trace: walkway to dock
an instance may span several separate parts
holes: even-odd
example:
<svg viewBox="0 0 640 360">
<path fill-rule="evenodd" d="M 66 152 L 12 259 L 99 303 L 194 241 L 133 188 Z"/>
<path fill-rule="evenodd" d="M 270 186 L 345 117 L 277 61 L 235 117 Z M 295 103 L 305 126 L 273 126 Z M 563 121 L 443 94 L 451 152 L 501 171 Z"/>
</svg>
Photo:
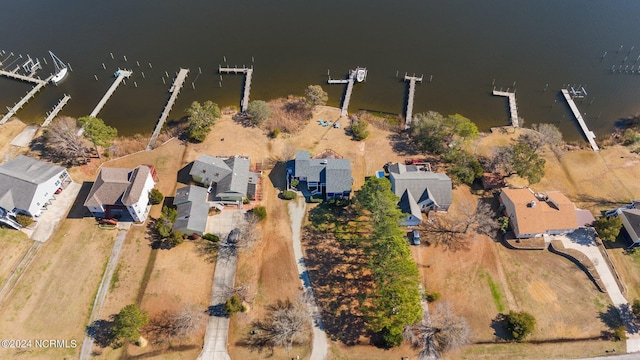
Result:
<svg viewBox="0 0 640 360">
<path fill-rule="evenodd" d="M 44 80 L 30 76 L 28 76 L 22 75 L 16 72 L 11 72 L 3 70 L 0 70 L 0 75 L 19 80 L 28 82 L 33 83 L 37 85 L 48 82 L 51 78 Z"/>
<path fill-rule="evenodd" d="M 584 134 L 591 146 L 594 151 L 599 151 L 599 148 L 595 141 L 595 134 L 589 130 L 580 112 L 567 89 L 561 89 L 561 91 L 573 113 L 579 124 Z"/>
<path fill-rule="evenodd" d="M 111 86 L 107 91 L 96 107 L 94 109 L 89 116 L 96 117 L 101 110 L 109 99 L 113 94 L 118 86 L 122 81 L 126 77 L 127 78 L 132 75 L 133 71 L 119 69 L 115 74 L 117 76 L 115 80 Z"/>
<path fill-rule="evenodd" d="M 244 86 L 243 97 L 241 101 L 241 112 L 245 112 L 247 110 L 249 99 L 253 69 L 251 66 L 251 68 L 223 67 L 225 68 L 219 66 L 219 73 L 235 73 L 233 74 L 244 73 L 245 75 L 245 81 Z"/>
<path fill-rule="evenodd" d="M 187 76 L 190 69 L 185 69 L 181 68 L 178 73 L 172 85 L 169 90 L 171 94 L 170 98 L 165 106 L 163 111 L 157 124 L 146 148 L 146 150 L 151 150 L 172 108 Z"/>
<path fill-rule="evenodd" d="M 498 91 L 494 89 L 492 94 L 495 96 L 499 96 L 508 97 L 509 101 L 510 114 L 511 120 L 511 125 L 514 127 L 519 127 L 519 120 L 516 101 L 515 92 Z"/>
<path fill-rule="evenodd" d="M 58 103 L 54 108 L 48 115 L 44 122 L 43 122 L 41 126 L 44 127 L 48 126 L 49 124 L 57 115 L 68 102 L 71 98 L 71 96 L 65 94 L 64 96 Z"/>
<path fill-rule="evenodd" d="M 416 82 L 422 82 L 422 77 L 411 76 L 407 76 L 405 73 L 404 80 L 409 82 L 409 90 L 407 107 L 406 112 L 405 129 L 409 129 L 411 125 L 412 119 L 412 113 L 414 102 L 415 86 Z"/>
<path fill-rule="evenodd" d="M 16 112 L 20 109 L 33 97 L 45 86 L 49 83 L 53 76 L 52 74 L 50 77 L 43 81 L 41 81 L 30 91 L 0 120 L 0 125 L 5 124 L 10 118 L 14 116 Z"/>
<path fill-rule="evenodd" d="M 366 68 L 356 67 L 356 69 L 349 71 L 349 75 L 347 79 L 331 79 L 329 76 L 328 84 L 347 84 L 347 87 L 342 104 L 340 117 L 348 115 L 348 107 L 353 89 L 354 84 L 356 81 L 360 82 L 366 79 L 367 72 Z"/>
</svg>

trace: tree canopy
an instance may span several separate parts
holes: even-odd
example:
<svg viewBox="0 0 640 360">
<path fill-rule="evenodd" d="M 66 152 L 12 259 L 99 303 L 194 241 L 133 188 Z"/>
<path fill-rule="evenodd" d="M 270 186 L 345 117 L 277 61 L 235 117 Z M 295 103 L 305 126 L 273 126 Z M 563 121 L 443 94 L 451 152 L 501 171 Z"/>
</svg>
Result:
<svg viewBox="0 0 640 360">
<path fill-rule="evenodd" d="M 411 129 L 411 135 L 415 143 L 424 151 L 436 154 L 444 154 L 448 148 L 455 147 L 467 139 L 477 138 L 478 134 L 477 126 L 469 119 L 459 114 L 450 115 L 446 117 L 437 112 L 429 111 L 430 112 L 416 114 L 413 119 Z"/>
<path fill-rule="evenodd" d="M 309 85 L 305 91 L 305 103 L 309 106 L 313 108 L 320 105 L 325 105 L 328 100 L 328 95 L 323 89 L 320 85 Z"/>
<path fill-rule="evenodd" d="M 453 149 L 444 154 L 444 161 L 451 164 L 451 166 L 447 168 L 446 172 L 455 184 L 467 184 L 471 185 L 476 179 L 481 177 L 483 173 L 483 169 L 478 160 L 471 154 L 465 150 L 457 149 Z"/>
<path fill-rule="evenodd" d="M 60 161 L 72 165 L 86 162 L 87 158 L 87 147 L 83 138 L 78 133 L 80 129 L 76 119 L 69 117 L 61 117 L 54 120 L 51 126 L 45 128 L 43 135 L 45 151 L 44 150 L 43 155 L 48 157 L 55 161 Z"/>
<path fill-rule="evenodd" d="M 368 122 L 363 119 L 352 118 L 350 129 L 351 134 L 354 140 L 361 141 L 369 137 Z"/>
<path fill-rule="evenodd" d="M 506 315 L 506 325 L 507 329 L 514 340 L 518 341 L 522 340 L 532 333 L 535 328 L 536 323 L 536 319 L 530 313 L 523 311 L 519 312 L 511 311 Z"/>
<path fill-rule="evenodd" d="M 615 242 L 619 234 L 622 227 L 622 219 L 618 216 L 613 216 L 609 217 L 602 217 L 596 220 L 593 225 L 598 234 L 601 239 L 606 241 Z"/>
<path fill-rule="evenodd" d="M 87 116 L 78 119 L 78 122 L 84 127 L 84 131 L 83 135 L 94 144 L 99 157 L 101 156 L 98 147 L 109 147 L 113 141 L 117 136 L 117 130 L 113 127 L 106 125 L 103 120 L 95 117 Z"/>
<path fill-rule="evenodd" d="M 247 113 L 249 117 L 252 124 L 256 126 L 259 125 L 270 117 L 272 113 L 270 106 L 264 101 L 260 100 L 255 100 L 250 102 L 247 108 Z"/>
<path fill-rule="evenodd" d="M 361 214 L 371 219 L 371 229 L 367 237 L 368 244 L 369 263 L 376 288 L 369 294 L 369 305 L 365 307 L 366 318 L 369 329 L 382 335 L 386 347 L 398 346 L 402 340 L 402 334 L 405 326 L 417 323 L 422 318 L 422 310 L 419 289 L 419 275 L 417 267 L 411 256 L 408 242 L 399 226 L 399 221 L 403 216 L 397 205 L 398 199 L 392 191 L 390 183 L 387 179 L 375 178 L 369 178 L 356 196 L 356 206 Z"/>
<path fill-rule="evenodd" d="M 516 174 L 521 177 L 528 180 L 529 184 L 534 184 L 540 182 L 545 173 L 545 168 L 546 160 L 540 156 L 539 151 L 541 146 L 535 137 L 525 136 L 521 136 L 514 144 L 497 148 L 492 159 L 492 167 L 494 171 L 499 172 L 506 176 L 508 176 Z"/>
<path fill-rule="evenodd" d="M 188 116 L 188 125 L 186 131 L 187 138 L 193 141 L 200 142 L 204 141 L 206 137 L 210 132 L 213 125 L 215 125 L 216 120 L 221 117 L 221 113 L 217 104 L 209 100 L 206 100 L 203 105 L 196 101 L 193 102 L 190 107 L 185 110 Z"/>
<path fill-rule="evenodd" d="M 137 341 L 140 337 L 140 329 L 147 324 L 149 320 L 148 313 L 142 310 L 135 304 L 130 304 L 121 309 L 119 313 L 114 316 L 113 329 L 114 341 Z"/>
</svg>

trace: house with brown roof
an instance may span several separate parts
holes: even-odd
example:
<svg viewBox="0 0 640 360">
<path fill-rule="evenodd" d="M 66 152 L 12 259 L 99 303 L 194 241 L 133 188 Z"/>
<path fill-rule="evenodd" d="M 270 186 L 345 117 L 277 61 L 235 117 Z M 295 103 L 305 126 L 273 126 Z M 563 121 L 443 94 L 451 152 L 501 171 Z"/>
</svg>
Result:
<svg viewBox="0 0 640 360">
<path fill-rule="evenodd" d="M 136 222 L 143 222 L 146 218 L 148 214 L 149 194 L 154 187 L 157 180 L 154 166 L 148 165 L 140 165 L 133 169 L 119 168 L 111 168 L 103 167 L 95 181 L 84 204 L 94 216 L 110 218 L 115 217 L 122 217 L 128 215 Z"/>
<path fill-rule="evenodd" d="M 570 233 L 581 227 L 591 223 L 595 220 L 590 212 L 586 210 L 577 209 L 574 203 L 569 200 L 565 195 L 558 191 L 549 191 L 545 193 L 534 193 L 530 188 L 506 188 L 500 193 L 500 202 L 504 206 L 504 210 L 509 219 L 512 230 L 517 238 L 524 238 L 539 237 L 545 235 L 557 235 Z"/>
</svg>

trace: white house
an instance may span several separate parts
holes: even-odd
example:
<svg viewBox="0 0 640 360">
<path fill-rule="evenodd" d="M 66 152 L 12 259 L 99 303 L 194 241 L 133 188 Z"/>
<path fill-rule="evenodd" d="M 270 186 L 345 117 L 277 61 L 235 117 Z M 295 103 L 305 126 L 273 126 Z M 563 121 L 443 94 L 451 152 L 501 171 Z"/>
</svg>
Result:
<svg viewBox="0 0 640 360">
<path fill-rule="evenodd" d="M 148 214 L 149 197 L 150 191 L 154 188 L 157 176 L 154 167 L 149 165 L 140 165 L 134 169 L 118 168 L 102 168 L 95 181 L 84 204 L 94 216 L 99 217 L 116 218 L 128 215 L 136 222 L 144 222 Z"/>
<path fill-rule="evenodd" d="M 41 216 L 43 210 L 54 197 L 56 192 L 72 181 L 66 169 L 62 167 L 34 159 L 26 156 L 22 155 L 0 166 L 0 208 L 4 209 L 9 215 L 24 214 L 35 217 Z"/>
</svg>

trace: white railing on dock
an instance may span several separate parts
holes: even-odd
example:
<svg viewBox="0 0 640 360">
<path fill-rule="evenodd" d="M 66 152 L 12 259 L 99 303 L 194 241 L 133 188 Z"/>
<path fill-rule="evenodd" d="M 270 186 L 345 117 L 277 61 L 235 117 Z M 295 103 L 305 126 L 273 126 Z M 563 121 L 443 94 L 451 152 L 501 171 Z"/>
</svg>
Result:
<svg viewBox="0 0 640 360">
<path fill-rule="evenodd" d="M 189 69 L 185 69 L 181 68 L 178 73 L 172 85 L 169 90 L 171 94 L 170 98 L 165 106 L 158 122 L 150 139 L 146 149 L 151 150 L 174 104 L 188 74 Z"/>
<path fill-rule="evenodd" d="M 515 127 L 519 127 L 519 120 L 516 99 L 515 92 L 498 91 L 494 89 L 492 94 L 495 96 L 500 96 L 507 97 L 509 101 L 510 117 L 511 122 L 511 126 Z"/>
<path fill-rule="evenodd" d="M 560 89 L 569 106 L 574 116 L 577 120 L 586 138 L 594 151 L 599 151 L 599 147 L 595 141 L 595 134 L 589 130 L 580 112 L 567 89 Z"/>
</svg>

